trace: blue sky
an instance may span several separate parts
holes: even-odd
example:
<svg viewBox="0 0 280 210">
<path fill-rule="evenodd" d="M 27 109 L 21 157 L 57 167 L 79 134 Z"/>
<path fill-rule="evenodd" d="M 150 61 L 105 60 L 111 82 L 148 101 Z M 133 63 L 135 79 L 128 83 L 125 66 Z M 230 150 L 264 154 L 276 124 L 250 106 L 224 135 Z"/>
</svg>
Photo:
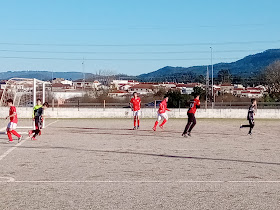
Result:
<svg viewBox="0 0 280 210">
<path fill-rule="evenodd" d="M 280 18 L 279 14 L 280 1 L 276 0 L 264 1 L 260 0 L 169 0 L 53 0 L 0 0 L 0 71 L 31 70 L 70 71 L 82 71 L 82 59 L 85 59 L 85 71 L 93 73 L 103 70 L 132 75 L 150 72 L 166 66 L 181 66 L 206 65 L 210 64 L 210 46 L 213 46 L 213 62 L 231 62 L 250 54 L 273 48 L 280 48 L 280 30 L 279 26 Z"/>
</svg>

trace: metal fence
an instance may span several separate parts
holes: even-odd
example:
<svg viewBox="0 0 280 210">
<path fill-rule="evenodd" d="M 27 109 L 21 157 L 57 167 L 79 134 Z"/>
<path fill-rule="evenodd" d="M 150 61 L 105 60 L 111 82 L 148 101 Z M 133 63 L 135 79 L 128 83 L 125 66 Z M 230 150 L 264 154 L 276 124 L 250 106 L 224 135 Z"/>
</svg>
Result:
<svg viewBox="0 0 280 210">
<path fill-rule="evenodd" d="M 71 107 L 80 108 L 105 108 L 103 107 L 112 108 L 129 108 L 129 103 L 97 103 L 90 103 L 72 102 L 66 102 L 68 103 L 61 104 L 57 104 L 53 105 L 56 106 L 64 108 L 73 108 Z"/>
<path fill-rule="evenodd" d="M 249 102 L 214 102 L 216 103 L 211 104 L 213 103 L 208 104 L 210 103 L 207 104 L 207 108 L 211 108 L 224 109 L 222 108 L 227 109 L 227 108 L 234 109 L 247 108 L 249 107 L 251 103 Z M 257 107 L 259 109 L 280 109 L 280 102 L 258 102 Z M 202 104 L 202 108 L 206 108 L 205 104 Z"/>
<path fill-rule="evenodd" d="M 129 108 L 129 103 L 109 103 L 105 102 L 101 103 L 82 103 L 78 101 L 76 102 L 67 102 L 63 104 L 52 103 L 52 107 L 69 108 L 119 108 Z M 207 103 L 207 108 L 205 102 L 204 102 L 202 103 L 201 104 L 201 108 L 204 109 L 206 108 L 211 109 L 211 108 L 218 109 L 241 109 L 246 108 L 246 109 L 250 106 L 251 102 L 223 102 Z M 280 109 L 280 102 L 258 102 L 258 106 L 257 104 L 258 109 Z M 147 104 L 143 103 L 141 108 L 155 108 L 155 106 L 150 104 L 151 103 Z M 188 108 L 188 105 L 182 106 L 180 103 L 179 108 Z M 158 108 L 158 103 L 155 104 L 157 104 L 156 108 Z"/>
</svg>

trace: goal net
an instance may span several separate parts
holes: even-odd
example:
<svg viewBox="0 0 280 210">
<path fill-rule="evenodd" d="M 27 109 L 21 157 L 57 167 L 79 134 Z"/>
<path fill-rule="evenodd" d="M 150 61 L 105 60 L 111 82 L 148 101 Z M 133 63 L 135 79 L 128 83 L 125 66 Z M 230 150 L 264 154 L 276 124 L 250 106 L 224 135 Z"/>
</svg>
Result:
<svg viewBox="0 0 280 210">
<path fill-rule="evenodd" d="M 6 106 L 6 101 L 9 99 L 13 99 L 15 107 L 32 107 L 36 104 L 36 100 L 40 98 L 42 102 L 45 102 L 46 96 L 46 84 L 49 82 L 45 82 L 40 80 L 35 79 L 19 78 L 12 78 L 7 81 L 1 97 L 0 106 Z"/>
</svg>

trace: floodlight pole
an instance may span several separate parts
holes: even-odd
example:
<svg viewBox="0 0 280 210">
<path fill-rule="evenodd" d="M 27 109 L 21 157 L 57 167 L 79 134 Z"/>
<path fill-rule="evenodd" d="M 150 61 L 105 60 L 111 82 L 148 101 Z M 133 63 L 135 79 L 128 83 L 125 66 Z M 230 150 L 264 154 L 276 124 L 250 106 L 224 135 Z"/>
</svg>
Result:
<svg viewBox="0 0 280 210">
<path fill-rule="evenodd" d="M 34 77 L 33 82 L 33 108 L 36 104 L 36 80 Z M 35 121 L 33 121 L 33 129 L 35 129 Z M 33 109 L 32 111 L 34 111 Z"/>
<path fill-rule="evenodd" d="M 206 110 L 208 107 L 208 100 L 209 86 L 209 68 L 207 64 L 206 82 L 206 103 L 205 101 Z"/>
<path fill-rule="evenodd" d="M 46 102 L 45 99 L 45 82 L 43 82 L 42 88 L 43 88 L 42 92 L 43 92 L 42 98 L 42 102 L 45 103 Z M 42 127 L 45 128 L 45 120 L 43 120 L 43 123 Z"/>
</svg>

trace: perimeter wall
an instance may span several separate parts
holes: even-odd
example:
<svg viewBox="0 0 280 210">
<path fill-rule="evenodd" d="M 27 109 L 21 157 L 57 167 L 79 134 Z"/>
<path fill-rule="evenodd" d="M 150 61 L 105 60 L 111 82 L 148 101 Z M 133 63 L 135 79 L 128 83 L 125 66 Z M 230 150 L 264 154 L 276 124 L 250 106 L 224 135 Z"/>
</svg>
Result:
<svg viewBox="0 0 280 210">
<path fill-rule="evenodd" d="M 47 118 L 132 118 L 132 111 L 128 108 L 105 108 L 107 109 L 99 108 L 50 108 L 44 112 Z M 243 119 L 247 117 L 247 109 L 198 109 L 196 115 L 197 118 L 243 118 Z M 258 109 L 255 118 L 266 119 L 280 119 L 280 109 Z M 168 112 L 169 118 L 187 118 L 187 109 L 175 109 L 175 108 Z M 29 107 L 17 107 L 18 118 L 31 118 L 33 109 Z M 150 108 L 142 108 L 140 112 L 141 118 L 155 118 L 157 115 L 157 110 Z M 8 114 L 8 107 L 1 107 L 0 118 L 5 118 Z"/>
</svg>

